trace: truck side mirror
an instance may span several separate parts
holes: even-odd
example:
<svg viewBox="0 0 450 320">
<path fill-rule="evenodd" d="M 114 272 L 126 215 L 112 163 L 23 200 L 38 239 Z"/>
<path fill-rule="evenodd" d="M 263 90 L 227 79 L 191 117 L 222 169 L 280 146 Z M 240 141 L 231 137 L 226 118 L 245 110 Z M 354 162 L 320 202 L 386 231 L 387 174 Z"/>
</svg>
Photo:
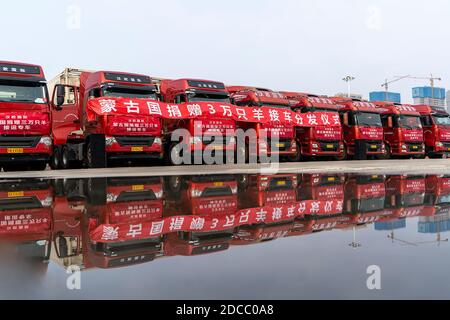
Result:
<svg viewBox="0 0 450 320">
<path fill-rule="evenodd" d="M 393 128 L 393 118 L 392 117 L 388 117 L 388 126 L 389 128 Z"/>
<path fill-rule="evenodd" d="M 60 109 L 63 104 L 64 106 L 65 98 L 66 91 L 64 86 L 58 85 L 56 88 L 56 107 Z"/>
<path fill-rule="evenodd" d="M 346 126 L 350 125 L 349 124 L 349 115 L 348 113 L 344 113 L 343 118 L 343 124 Z"/>
</svg>

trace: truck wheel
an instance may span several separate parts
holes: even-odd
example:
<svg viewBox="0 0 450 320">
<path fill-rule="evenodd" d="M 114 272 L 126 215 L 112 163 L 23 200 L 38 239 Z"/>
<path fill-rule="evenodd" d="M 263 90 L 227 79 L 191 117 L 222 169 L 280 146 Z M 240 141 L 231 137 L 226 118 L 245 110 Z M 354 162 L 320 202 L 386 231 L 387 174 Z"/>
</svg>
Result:
<svg viewBox="0 0 450 320">
<path fill-rule="evenodd" d="M 55 146 L 52 154 L 50 160 L 50 166 L 52 170 L 56 170 L 61 169 L 61 147 L 59 146 Z"/>
<path fill-rule="evenodd" d="M 387 143 L 385 147 L 386 149 L 386 153 L 385 155 L 380 157 L 382 159 L 391 159 L 393 158 L 390 146 Z"/>
<path fill-rule="evenodd" d="M 107 185 L 107 178 L 91 178 L 86 180 L 86 196 L 88 204 L 96 206 L 105 205 L 107 201 L 107 191 L 106 193 Z"/>
<path fill-rule="evenodd" d="M 64 169 L 71 169 L 70 163 L 70 159 L 69 148 L 68 150 L 67 146 L 63 146 L 61 154 L 61 167 Z"/>
<path fill-rule="evenodd" d="M 86 150 L 86 160 L 88 168 L 107 168 L 106 151 L 105 135 L 89 135 Z"/>
</svg>

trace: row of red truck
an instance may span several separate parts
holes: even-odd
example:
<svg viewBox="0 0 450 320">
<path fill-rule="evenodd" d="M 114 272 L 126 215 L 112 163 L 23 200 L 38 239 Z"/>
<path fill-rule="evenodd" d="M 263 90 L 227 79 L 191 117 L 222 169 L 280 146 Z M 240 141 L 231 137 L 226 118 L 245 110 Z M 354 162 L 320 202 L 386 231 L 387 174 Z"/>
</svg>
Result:
<svg viewBox="0 0 450 320">
<path fill-rule="evenodd" d="M 40 66 L 9 62 L 0 62 L 0 165 L 5 171 L 20 170 L 44 170 L 48 164 L 54 169 L 65 169 L 81 167 L 100 168 L 116 163 L 135 162 L 150 164 L 163 160 L 174 165 L 171 155 L 180 144 L 171 137 L 177 129 L 184 129 L 190 133 L 189 149 L 193 152 L 204 150 L 213 143 L 215 151 L 234 156 L 227 161 L 235 160 L 240 156 L 247 160 L 254 153 L 280 156 L 281 160 L 298 161 L 314 158 L 351 159 L 386 158 L 400 157 L 409 158 L 442 158 L 450 154 L 450 116 L 445 110 L 424 105 L 400 105 L 383 102 L 370 103 L 347 98 L 319 96 L 297 92 L 279 92 L 254 87 L 226 86 L 222 82 L 190 79 L 171 80 L 157 79 L 142 75 L 119 72 L 100 71 L 96 72 L 68 68 L 47 84 L 43 71 Z M 196 117 L 176 117 L 179 105 L 187 105 L 190 113 L 195 113 L 199 103 L 250 108 L 255 111 L 270 108 L 271 117 L 278 117 L 278 113 L 291 111 L 309 121 L 301 126 L 291 126 L 275 122 L 247 122 L 236 119 L 225 113 L 221 115 Z M 237 129 L 252 129 L 256 132 L 257 150 L 250 150 L 249 145 L 239 146 L 235 135 L 229 133 L 220 145 L 214 142 L 214 133 L 226 134 Z M 166 103 L 172 118 L 162 118 L 156 114 L 159 102 Z M 103 113 L 92 115 L 88 106 L 96 99 Z M 116 112 L 116 99 L 125 99 L 126 112 L 122 114 Z M 139 113 L 138 101 L 146 101 L 149 110 L 144 114 Z M 276 144 L 270 143 L 276 137 Z M 291 112 L 287 116 L 292 120 Z"/>
<path fill-rule="evenodd" d="M 123 267 L 146 262 L 165 256 L 193 256 L 218 252 L 226 250 L 231 246 L 255 244 L 290 236 L 301 236 L 328 230 L 360 227 L 376 222 L 385 223 L 401 221 L 411 217 L 421 217 L 422 221 L 441 222 L 449 219 L 450 205 L 450 176 L 382 176 L 277 174 L 279 175 L 249 175 L 245 185 L 239 184 L 236 177 L 228 175 L 186 177 L 177 191 L 159 177 L 149 178 L 124 178 L 93 179 L 97 185 L 97 192 L 94 196 L 86 190 L 86 182 L 78 179 L 66 181 L 63 188 L 42 180 L 0 181 L 0 239 L 4 242 L 35 244 L 41 249 L 44 243 L 51 244 L 52 249 L 47 248 L 46 255 L 65 267 L 77 265 L 83 268 L 108 268 Z"/>
</svg>

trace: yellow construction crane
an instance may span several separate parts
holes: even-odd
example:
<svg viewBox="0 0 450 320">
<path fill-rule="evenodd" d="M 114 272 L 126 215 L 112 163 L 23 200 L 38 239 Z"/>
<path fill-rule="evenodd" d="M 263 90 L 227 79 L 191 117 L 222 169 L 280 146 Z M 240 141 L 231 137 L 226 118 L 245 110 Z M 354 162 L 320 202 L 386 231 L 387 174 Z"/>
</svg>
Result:
<svg viewBox="0 0 450 320">
<path fill-rule="evenodd" d="M 386 95 L 386 99 L 387 101 L 387 96 L 389 89 L 389 84 L 394 83 L 404 79 L 414 79 L 425 80 L 429 80 L 432 90 L 432 98 L 434 98 L 434 94 L 435 82 L 438 81 L 442 81 L 442 78 L 438 77 L 434 77 L 432 73 L 429 77 L 422 77 L 409 75 L 401 76 L 395 76 L 394 79 L 390 80 L 386 79 L 384 83 L 381 85 L 384 89 L 385 87 Z"/>
</svg>

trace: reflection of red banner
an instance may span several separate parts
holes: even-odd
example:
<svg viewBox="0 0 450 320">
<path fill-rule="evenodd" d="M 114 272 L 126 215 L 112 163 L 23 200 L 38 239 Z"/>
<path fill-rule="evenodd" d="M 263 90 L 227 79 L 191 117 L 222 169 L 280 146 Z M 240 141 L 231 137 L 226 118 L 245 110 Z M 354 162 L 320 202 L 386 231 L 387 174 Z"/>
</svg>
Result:
<svg viewBox="0 0 450 320">
<path fill-rule="evenodd" d="M 228 104 L 201 102 L 186 104 L 170 104 L 144 99 L 104 98 L 99 98 L 88 101 L 88 120 L 91 121 L 95 119 L 95 115 L 136 115 L 153 116 L 168 119 L 181 119 L 224 118 L 231 119 L 242 122 L 263 123 L 282 124 L 288 126 L 310 127 L 321 126 L 333 127 L 340 126 L 339 116 L 334 113 L 323 112 L 309 113 L 297 113 L 288 109 L 264 107 L 259 108 L 241 107 Z"/>
<path fill-rule="evenodd" d="M 41 233 L 49 231 L 51 228 L 51 213 L 49 209 L 34 209 L 20 212 L 4 212 L 0 214 L 0 236 L 9 236 L 27 234 Z"/>
<path fill-rule="evenodd" d="M 91 227 L 90 234 L 91 241 L 105 243 L 153 238 L 167 234 L 177 232 L 207 232 L 228 230 L 245 225 L 265 224 L 278 223 L 291 220 L 308 215 L 319 215 L 323 214 L 330 215 L 342 213 L 343 202 L 334 200 L 332 201 L 318 201 L 306 200 L 308 201 L 296 202 L 286 206 L 274 207 L 266 207 L 241 210 L 236 213 L 228 215 L 223 214 L 206 216 L 180 216 L 170 217 L 156 221 L 148 221 L 131 225 L 132 224 L 114 224 L 96 225 Z"/>
</svg>

